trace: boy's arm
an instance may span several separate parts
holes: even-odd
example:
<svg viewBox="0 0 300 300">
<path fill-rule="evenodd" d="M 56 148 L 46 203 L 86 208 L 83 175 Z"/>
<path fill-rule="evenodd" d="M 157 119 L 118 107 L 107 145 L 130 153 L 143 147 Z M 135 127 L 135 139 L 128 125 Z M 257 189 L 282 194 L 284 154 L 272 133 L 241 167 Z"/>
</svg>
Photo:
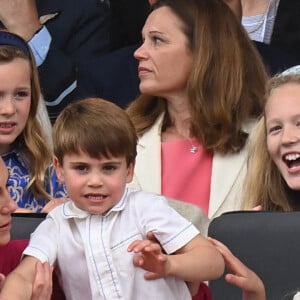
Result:
<svg viewBox="0 0 300 300">
<path fill-rule="evenodd" d="M 150 279 L 154 279 L 163 276 L 173 276 L 188 282 L 194 282 L 198 286 L 199 282 L 218 278 L 224 273 L 224 259 L 218 250 L 205 238 L 199 235 L 198 235 L 174 254 L 170 255 L 163 254 L 159 244 L 149 240 L 135 241 L 128 247 L 128 251 L 134 251 L 137 255 L 134 259 L 134 264 L 148 271 L 145 275 L 145 278 Z"/>
<path fill-rule="evenodd" d="M 208 240 L 199 234 L 195 237 L 188 243 L 180 249 L 173 255 L 168 255 L 168 264 L 167 276 L 174 276 L 188 282 L 206 281 L 216 279 L 220 277 L 223 274 L 225 266 L 224 260 L 222 256 L 216 248 L 210 244 Z"/>
<path fill-rule="evenodd" d="M 30 300 L 32 297 L 32 293 L 35 279 L 36 267 L 37 262 L 40 262 L 35 258 L 30 256 L 26 256 L 20 263 L 6 278 L 3 285 L 0 295 L 0 300 L 12 300 L 10 299 L 19 300 L 19 299 Z"/>
</svg>

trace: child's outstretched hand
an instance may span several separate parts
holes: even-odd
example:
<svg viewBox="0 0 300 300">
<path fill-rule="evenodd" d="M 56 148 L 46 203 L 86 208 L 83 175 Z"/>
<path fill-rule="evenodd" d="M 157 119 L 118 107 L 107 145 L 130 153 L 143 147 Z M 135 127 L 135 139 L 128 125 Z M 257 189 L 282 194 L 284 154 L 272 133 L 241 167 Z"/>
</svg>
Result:
<svg viewBox="0 0 300 300">
<path fill-rule="evenodd" d="M 131 243 L 128 248 L 128 251 L 136 253 L 133 259 L 133 263 L 135 266 L 140 267 L 147 271 L 144 275 L 145 279 L 156 279 L 162 277 L 166 275 L 168 270 L 168 256 L 163 253 L 160 244 L 156 240 L 153 234 L 149 232 L 148 240 L 137 240 Z"/>
<path fill-rule="evenodd" d="M 230 273 L 226 274 L 225 279 L 228 283 L 232 284 L 242 289 L 243 293 L 243 300 L 266 300 L 265 288 L 263 283 L 257 274 L 245 265 L 235 256 L 233 254 L 224 244 L 217 240 L 209 237 L 208 239 L 212 242 L 221 253 L 225 261 L 226 266 L 229 270 Z"/>
</svg>

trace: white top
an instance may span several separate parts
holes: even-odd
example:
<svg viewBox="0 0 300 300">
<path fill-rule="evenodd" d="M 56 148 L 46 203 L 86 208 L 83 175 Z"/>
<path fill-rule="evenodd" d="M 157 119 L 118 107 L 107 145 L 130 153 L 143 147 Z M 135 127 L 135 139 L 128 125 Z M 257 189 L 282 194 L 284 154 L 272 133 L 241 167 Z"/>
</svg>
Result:
<svg viewBox="0 0 300 300">
<path fill-rule="evenodd" d="M 126 251 L 128 246 L 132 241 L 139 239 L 146 239 L 146 232 L 153 231 L 166 253 L 173 253 L 194 238 L 199 232 L 192 224 L 167 205 L 166 199 L 160 196 L 127 188 L 121 200 L 105 215 L 92 215 L 77 208 L 72 201 L 63 204 L 51 211 L 45 220 L 38 227 L 31 236 L 29 246 L 25 249 L 24 254 L 34 256 L 43 262 L 48 261 L 52 264 L 57 264 L 58 274 L 67 299 L 105 299 L 109 300 L 118 299 L 136 300 L 157 299 L 168 299 L 177 300 L 192 299 L 185 283 L 178 279 L 169 277 L 148 281 L 143 278 L 145 271 L 134 266 L 132 262 L 133 254 Z"/>
<path fill-rule="evenodd" d="M 251 16 L 242 16 L 242 24 L 245 29 L 248 33 L 251 40 L 253 40 L 270 44 L 273 31 L 274 24 L 276 16 L 279 0 L 269 0 L 269 3 L 267 9 L 263 14 Z"/>
</svg>

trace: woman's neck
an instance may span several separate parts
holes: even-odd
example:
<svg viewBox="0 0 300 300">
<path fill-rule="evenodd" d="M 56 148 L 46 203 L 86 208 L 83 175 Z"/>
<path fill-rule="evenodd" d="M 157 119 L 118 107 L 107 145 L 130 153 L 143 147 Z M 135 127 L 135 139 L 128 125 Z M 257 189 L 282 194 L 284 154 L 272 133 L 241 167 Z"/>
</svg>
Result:
<svg viewBox="0 0 300 300">
<path fill-rule="evenodd" d="M 168 126 L 164 132 L 164 135 L 168 137 L 166 138 L 172 137 L 172 139 L 175 139 L 190 138 L 190 111 L 189 107 L 188 100 L 182 100 L 182 98 L 178 98 L 180 99 L 173 99 L 168 101 L 167 104 L 168 115 L 170 122 L 169 126 Z"/>
</svg>

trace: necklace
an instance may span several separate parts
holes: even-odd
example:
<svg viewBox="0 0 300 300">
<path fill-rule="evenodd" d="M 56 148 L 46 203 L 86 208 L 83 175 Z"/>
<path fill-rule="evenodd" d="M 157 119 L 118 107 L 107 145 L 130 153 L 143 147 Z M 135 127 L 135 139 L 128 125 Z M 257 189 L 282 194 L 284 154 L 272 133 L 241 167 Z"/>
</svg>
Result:
<svg viewBox="0 0 300 300">
<path fill-rule="evenodd" d="M 198 152 L 198 147 L 193 143 L 192 138 L 190 138 L 187 134 L 179 133 L 178 130 L 175 129 L 175 127 L 169 127 L 167 130 L 162 133 L 162 140 L 164 141 L 177 139 L 184 140 L 188 141 L 190 145 L 189 150 L 190 153 L 195 154 Z"/>
<path fill-rule="evenodd" d="M 196 154 L 198 150 L 198 148 L 196 146 L 192 145 L 190 149 L 190 152 L 194 154 Z"/>
<path fill-rule="evenodd" d="M 190 150 L 189 148 L 190 153 L 195 154 L 198 152 L 198 147 L 194 145 L 191 139 L 189 137 L 188 140 L 189 141 L 191 145 Z"/>
</svg>

